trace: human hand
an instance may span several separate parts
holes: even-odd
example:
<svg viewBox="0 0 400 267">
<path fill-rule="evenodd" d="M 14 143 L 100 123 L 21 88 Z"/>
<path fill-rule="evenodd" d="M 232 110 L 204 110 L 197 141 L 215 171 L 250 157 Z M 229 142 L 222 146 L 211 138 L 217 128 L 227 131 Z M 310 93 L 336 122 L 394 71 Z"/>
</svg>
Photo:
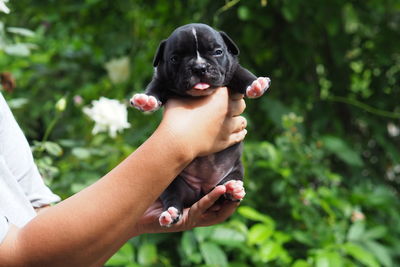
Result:
<svg viewBox="0 0 400 267">
<path fill-rule="evenodd" d="M 205 97 L 193 98 L 183 98 L 170 99 L 166 104 L 162 122 L 160 126 L 166 128 L 175 138 L 186 152 L 194 157 L 208 155 L 222 150 L 230 146 L 243 140 L 247 132 L 245 129 L 247 125 L 246 119 L 239 115 L 245 110 L 245 103 L 243 99 L 243 95 L 237 94 L 233 94 L 229 95 L 227 87 L 217 88 L 214 94 Z"/>
<path fill-rule="evenodd" d="M 224 184 L 216 187 L 210 192 L 189 208 L 184 209 L 182 217 L 178 223 L 171 225 L 171 227 L 162 227 L 159 223 L 159 217 L 163 210 L 161 202 L 158 200 L 150 206 L 139 220 L 136 226 L 136 235 L 147 233 L 176 232 L 189 230 L 195 227 L 208 226 L 220 223 L 226 220 L 235 210 L 239 204 L 238 202 L 226 201 L 220 205 L 215 203 L 226 191 Z"/>
</svg>

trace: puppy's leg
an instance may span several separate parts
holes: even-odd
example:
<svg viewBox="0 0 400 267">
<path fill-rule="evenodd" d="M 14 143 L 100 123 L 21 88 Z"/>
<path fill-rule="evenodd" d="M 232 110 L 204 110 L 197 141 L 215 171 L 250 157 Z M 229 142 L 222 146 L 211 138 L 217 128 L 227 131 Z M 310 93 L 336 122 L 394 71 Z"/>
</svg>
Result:
<svg viewBox="0 0 400 267">
<path fill-rule="evenodd" d="M 241 201 L 244 197 L 246 193 L 243 185 L 243 181 L 241 180 L 230 180 L 224 183 L 224 184 L 226 188 L 225 198 L 232 201 Z"/>
<path fill-rule="evenodd" d="M 130 104 L 134 107 L 142 111 L 154 111 L 158 110 L 161 106 L 163 104 L 164 100 L 163 92 L 161 83 L 157 79 L 153 79 L 147 87 L 145 93 L 139 93 L 134 95 L 130 100 Z"/>
<path fill-rule="evenodd" d="M 258 77 L 257 79 L 253 81 L 251 85 L 249 85 L 246 89 L 246 96 L 250 98 L 257 98 L 263 95 L 265 92 L 269 87 L 271 83 L 271 82 L 270 78 L 266 77 Z"/>
<path fill-rule="evenodd" d="M 247 97 L 252 98 L 256 98 L 262 96 L 269 87 L 272 81 L 267 77 L 257 77 L 246 69 L 239 65 L 234 73 L 230 83 L 228 86 L 230 88 L 236 92 L 238 92 L 242 94 L 246 94 Z"/>
<path fill-rule="evenodd" d="M 163 211 L 159 217 L 159 221 L 160 225 L 168 227 L 176 223 L 181 219 L 184 207 L 184 206 L 188 200 L 193 200 L 200 197 L 185 181 L 179 176 L 167 187 L 160 197 L 161 201 L 163 205 Z"/>
<path fill-rule="evenodd" d="M 224 178 L 218 185 L 225 185 L 226 189 L 226 192 L 224 196 L 226 200 L 227 199 L 233 201 L 240 201 L 244 198 L 245 194 L 245 192 L 242 179 L 243 179 L 244 174 L 243 173 L 243 167 L 241 162 L 239 160 L 238 164 L 235 169 Z"/>
</svg>

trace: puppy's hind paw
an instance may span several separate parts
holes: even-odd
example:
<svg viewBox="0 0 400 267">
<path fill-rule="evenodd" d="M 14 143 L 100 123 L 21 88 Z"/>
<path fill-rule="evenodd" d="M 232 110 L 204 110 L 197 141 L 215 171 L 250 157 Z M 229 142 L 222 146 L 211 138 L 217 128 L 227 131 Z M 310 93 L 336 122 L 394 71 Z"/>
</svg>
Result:
<svg viewBox="0 0 400 267">
<path fill-rule="evenodd" d="M 141 93 L 139 94 L 135 94 L 130 100 L 130 105 L 142 111 L 156 111 L 161 106 L 161 102 L 157 100 L 157 98 L 153 96 Z"/>
<path fill-rule="evenodd" d="M 246 90 L 246 96 L 250 98 L 257 98 L 263 95 L 265 92 L 270 86 L 271 82 L 270 78 L 266 77 L 260 77 L 253 81 L 253 82 Z"/>
<path fill-rule="evenodd" d="M 161 226 L 168 227 L 169 227 L 173 224 L 178 223 L 182 216 L 178 209 L 177 209 L 174 207 L 169 207 L 166 211 L 162 212 L 159 218 L 159 222 Z"/>
<path fill-rule="evenodd" d="M 225 197 L 230 200 L 233 201 L 241 201 L 244 197 L 246 193 L 245 192 L 243 185 L 243 181 L 239 180 L 231 180 L 223 184 L 226 186 L 226 190 Z"/>
</svg>

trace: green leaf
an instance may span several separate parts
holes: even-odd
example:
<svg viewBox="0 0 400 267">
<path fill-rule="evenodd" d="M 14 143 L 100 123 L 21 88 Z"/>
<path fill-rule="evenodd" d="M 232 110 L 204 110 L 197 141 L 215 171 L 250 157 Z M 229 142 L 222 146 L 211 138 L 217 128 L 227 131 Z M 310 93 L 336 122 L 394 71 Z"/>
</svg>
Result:
<svg viewBox="0 0 400 267">
<path fill-rule="evenodd" d="M 345 27 L 345 31 L 348 33 L 354 33 L 358 30 L 359 26 L 359 21 L 358 16 L 351 3 L 348 3 L 344 5 L 343 10 L 343 15 Z"/>
<path fill-rule="evenodd" d="M 264 142 L 261 144 L 261 148 L 268 152 L 268 164 L 269 164 L 276 169 L 278 168 L 281 163 L 282 159 L 282 157 L 280 151 L 277 150 L 275 146 L 270 143 L 266 142 Z"/>
<path fill-rule="evenodd" d="M 332 251 L 322 251 L 316 255 L 316 267 L 329 267 L 342 266 L 344 265 L 343 262 L 341 255 L 339 253 Z"/>
<path fill-rule="evenodd" d="M 393 266 L 393 263 L 392 258 L 390 254 L 389 249 L 375 241 L 367 241 L 363 243 L 365 244 L 365 245 L 368 249 L 376 258 L 383 266 L 388 267 Z"/>
<path fill-rule="evenodd" d="M 90 158 L 91 154 L 90 150 L 87 150 L 89 149 L 78 147 L 76 147 L 72 149 L 71 153 L 76 157 L 79 159 L 86 159 Z"/>
<path fill-rule="evenodd" d="M 319 255 L 316 257 L 316 261 L 315 266 L 318 267 L 329 267 L 329 259 L 325 256 L 327 255 Z"/>
<path fill-rule="evenodd" d="M 261 106 L 261 107 L 269 118 L 271 120 L 276 124 L 274 125 L 280 126 L 282 122 L 282 118 L 285 114 L 289 114 L 291 111 L 291 109 L 283 104 L 282 102 L 276 99 L 270 98 L 263 98 L 262 100 L 265 104 Z"/>
<path fill-rule="evenodd" d="M 349 241 L 357 241 L 363 239 L 365 231 L 365 223 L 362 221 L 358 221 L 351 225 L 347 237 Z"/>
<path fill-rule="evenodd" d="M 131 264 L 134 258 L 134 252 L 132 244 L 126 243 L 107 261 L 106 266 L 121 266 L 121 265 L 125 266 Z"/>
<path fill-rule="evenodd" d="M 210 238 L 213 241 L 219 244 L 232 247 L 235 247 L 243 245 L 246 238 L 244 234 L 236 230 L 226 227 L 217 227 Z"/>
<path fill-rule="evenodd" d="M 379 265 L 376 260 L 371 254 L 371 253 L 367 251 L 362 247 L 354 243 L 347 243 L 343 245 L 343 249 L 345 250 L 348 255 L 350 255 L 360 262 L 367 266 L 372 267 L 379 267 Z"/>
<path fill-rule="evenodd" d="M 290 22 L 294 20 L 294 14 L 291 8 L 290 9 L 290 5 L 286 5 L 288 6 L 283 6 L 282 8 L 282 12 L 283 16 L 286 20 Z"/>
<path fill-rule="evenodd" d="M 311 267 L 311 265 L 306 261 L 302 259 L 299 259 L 298 261 L 297 259 L 291 267 Z"/>
<path fill-rule="evenodd" d="M 63 152 L 62 148 L 56 143 L 47 141 L 47 142 L 43 143 L 44 147 L 49 154 L 55 156 L 61 156 Z"/>
<path fill-rule="evenodd" d="M 10 55 L 19 56 L 29 56 L 30 54 L 30 49 L 28 45 L 20 43 L 17 44 L 7 45 L 4 49 L 5 52 Z"/>
<path fill-rule="evenodd" d="M 358 167 L 363 166 L 363 162 L 359 154 L 352 149 L 341 139 L 337 137 L 331 136 L 325 136 L 321 138 L 324 144 L 324 145 L 327 149 L 329 151 L 335 155 L 340 159 L 346 163 L 350 165 Z"/>
<path fill-rule="evenodd" d="M 274 221 L 268 216 L 259 212 L 252 208 L 248 206 L 242 206 L 238 208 L 238 213 L 242 215 L 244 217 L 251 220 L 263 222 L 266 224 L 272 226 L 270 227 L 274 227 Z"/>
<path fill-rule="evenodd" d="M 157 262 L 158 257 L 157 254 L 157 249 L 155 245 L 150 243 L 144 243 L 139 247 L 138 254 L 138 260 L 139 264 L 144 265 L 151 265 Z"/>
<path fill-rule="evenodd" d="M 311 236 L 303 231 L 295 231 L 292 233 L 292 237 L 297 241 L 307 245 L 312 246 L 314 245 L 314 241 Z"/>
<path fill-rule="evenodd" d="M 226 255 L 224 251 L 216 244 L 208 242 L 205 242 L 200 244 L 200 250 L 205 260 L 206 264 L 219 267 L 228 266 L 228 263 Z"/>
<path fill-rule="evenodd" d="M 183 253 L 183 257 L 187 259 L 190 263 L 198 264 L 202 261 L 202 257 L 200 253 L 198 252 L 196 239 L 194 235 L 193 231 L 184 231 L 181 240 L 181 244 L 180 248 L 182 249 Z"/>
<path fill-rule="evenodd" d="M 245 21 L 249 19 L 251 15 L 250 12 L 249 8 L 245 6 L 240 6 L 238 9 L 238 15 L 239 19 Z"/>
<path fill-rule="evenodd" d="M 259 244 L 263 243 L 263 242 L 271 236 L 273 232 L 273 230 L 271 227 L 264 224 L 254 224 L 250 229 L 248 235 L 248 241 L 250 245 Z"/>
<path fill-rule="evenodd" d="M 7 101 L 8 104 L 11 109 L 17 109 L 21 108 L 27 104 L 28 104 L 29 100 L 26 98 L 14 98 L 12 99 L 7 100 Z"/>
<path fill-rule="evenodd" d="M 288 242 L 290 239 L 291 241 L 291 236 L 283 232 L 277 231 L 275 231 L 273 236 L 276 242 L 280 244 L 282 244 Z"/>
<path fill-rule="evenodd" d="M 196 244 L 196 240 L 192 231 L 187 231 L 183 233 L 181 240 L 181 247 L 185 255 L 188 257 L 193 254 L 196 250 L 197 248 Z"/>
<path fill-rule="evenodd" d="M 32 37 L 36 34 L 34 32 L 30 30 L 25 28 L 15 27 L 9 27 L 8 26 L 7 31 L 11 33 L 17 34 L 28 37 Z"/>
<path fill-rule="evenodd" d="M 387 233 L 388 230 L 387 227 L 380 225 L 373 228 L 372 228 L 365 232 L 365 239 L 378 239 L 384 237 Z"/>
<path fill-rule="evenodd" d="M 265 262 L 271 261 L 277 259 L 278 257 L 283 251 L 282 247 L 278 243 L 274 242 L 270 242 L 263 244 L 260 248 L 260 256 L 262 261 Z"/>
<path fill-rule="evenodd" d="M 199 241 L 197 242 L 202 242 L 209 238 L 213 233 L 214 230 L 216 226 L 211 226 L 209 227 L 198 227 L 193 230 L 196 238 Z"/>
</svg>

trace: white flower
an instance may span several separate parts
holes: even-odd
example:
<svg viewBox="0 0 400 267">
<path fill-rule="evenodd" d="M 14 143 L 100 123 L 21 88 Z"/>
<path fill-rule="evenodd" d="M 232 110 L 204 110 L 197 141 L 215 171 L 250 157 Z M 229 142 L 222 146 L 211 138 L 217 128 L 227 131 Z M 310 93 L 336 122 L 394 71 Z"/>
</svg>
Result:
<svg viewBox="0 0 400 267">
<path fill-rule="evenodd" d="M 100 99 L 92 101 L 92 108 L 84 107 L 83 112 L 91 118 L 95 123 L 95 125 L 92 131 L 93 134 L 96 134 L 100 132 L 107 132 L 113 139 L 118 132 L 130 127 L 130 123 L 127 122 L 127 107 L 123 104 L 117 100 L 100 97 Z"/>
<path fill-rule="evenodd" d="M 387 128 L 388 132 L 391 137 L 395 137 L 399 136 L 400 132 L 400 131 L 399 127 L 395 125 L 396 124 L 390 122 L 390 123 L 387 124 Z"/>
<path fill-rule="evenodd" d="M 110 79 L 114 84 L 126 82 L 129 78 L 130 72 L 130 62 L 128 57 L 124 57 L 117 59 L 113 59 L 106 63 L 105 63 L 104 67 L 106 68 L 108 75 Z"/>
<path fill-rule="evenodd" d="M 5 2 L 8 2 L 8 0 L 0 0 L 0 11 L 5 13 L 8 14 L 10 13 L 10 9 L 5 5 Z"/>
</svg>

